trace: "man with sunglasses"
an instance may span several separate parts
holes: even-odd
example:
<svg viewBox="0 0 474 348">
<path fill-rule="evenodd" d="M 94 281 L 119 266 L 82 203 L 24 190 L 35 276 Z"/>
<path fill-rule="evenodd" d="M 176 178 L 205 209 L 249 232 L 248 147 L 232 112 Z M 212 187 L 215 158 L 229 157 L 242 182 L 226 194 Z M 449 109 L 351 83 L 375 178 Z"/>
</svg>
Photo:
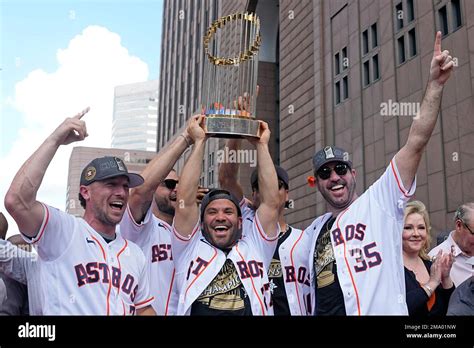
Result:
<svg viewBox="0 0 474 348">
<path fill-rule="evenodd" d="M 310 256 L 311 281 L 315 288 L 315 315 L 407 315 L 402 254 L 401 235 L 403 229 L 404 207 L 415 191 L 416 183 L 415 175 L 425 148 L 436 124 L 444 85 L 451 74 L 454 64 L 448 51 L 441 51 L 441 33 L 437 31 L 427 86 L 419 114 L 414 118 L 406 144 L 402 147 L 391 161 L 383 175 L 359 197 L 356 192 L 356 173 L 346 151 L 336 147 L 328 146 L 316 153 L 313 159 L 313 163 L 316 185 L 327 203 L 329 212 L 318 218 L 304 231 L 313 237 Z"/>
<path fill-rule="evenodd" d="M 172 224 L 177 203 L 176 197 L 179 178 L 173 167 L 179 158 L 192 142 L 188 134 L 189 122 L 188 127 L 165 148 L 159 152 L 145 168 L 141 174 L 144 179 L 144 184 L 131 190 L 127 212 L 125 213 L 120 225 L 122 235 L 140 246 L 150 267 L 150 291 L 155 297 L 153 307 L 158 315 L 175 315 L 178 301 L 175 282 L 175 267 L 171 247 Z M 199 189 L 197 199 L 201 200 L 207 189 Z"/>
<path fill-rule="evenodd" d="M 450 276 L 456 287 L 457 287 L 467 279 L 471 277 L 474 273 L 474 202 L 469 202 L 461 205 L 456 211 L 454 215 L 455 230 L 451 232 L 446 240 L 429 252 L 429 257 L 435 257 L 440 249 L 441 250 L 446 253 L 453 252 L 455 262 L 454 262 L 450 272 Z"/>
<path fill-rule="evenodd" d="M 204 128 L 204 115 L 193 117 L 194 126 L 188 132 L 194 140 L 193 150 L 184 167 L 177 193 L 179 203 L 175 214 L 172 243 L 179 294 L 178 315 L 230 315 L 234 316 L 257 315 L 273 315 L 273 307 L 271 301 L 267 271 L 277 243 L 278 235 L 278 184 L 277 177 L 268 148 L 270 132 L 266 123 L 260 122 L 260 138 L 250 141 L 256 146 L 258 163 L 258 181 L 261 197 L 261 202 L 251 226 L 242 225 L 242 213 L 238 201 L 233 194 L 225 190 L 212 190 L 203 198 L 200 210 L 196 205 L 195 201 L 207 137 Z"/>
</svg>

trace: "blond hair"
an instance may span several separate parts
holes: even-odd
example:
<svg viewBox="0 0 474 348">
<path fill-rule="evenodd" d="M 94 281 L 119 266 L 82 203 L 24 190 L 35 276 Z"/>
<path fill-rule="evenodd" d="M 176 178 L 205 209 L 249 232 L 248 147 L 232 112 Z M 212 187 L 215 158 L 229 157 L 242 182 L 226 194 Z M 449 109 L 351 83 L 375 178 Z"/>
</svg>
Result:
<svg viewBox="0 0 474 348">
<path fill-rule="evenodd" d="M 408 216 L 415 213 L 419 214 L 423 217 L 427 232 L 426 240 L 423 248 L 419 251 L 419 255 L 422 259 L 427 260 L 432 259 L 428 256 L 428 252 L 430 248 L 431 242 L 431 226 L 428 212 L 423 202 L 415 200 L 408 202 L 405 208 L 404 213 L 404 222 Z"/>
</svg>

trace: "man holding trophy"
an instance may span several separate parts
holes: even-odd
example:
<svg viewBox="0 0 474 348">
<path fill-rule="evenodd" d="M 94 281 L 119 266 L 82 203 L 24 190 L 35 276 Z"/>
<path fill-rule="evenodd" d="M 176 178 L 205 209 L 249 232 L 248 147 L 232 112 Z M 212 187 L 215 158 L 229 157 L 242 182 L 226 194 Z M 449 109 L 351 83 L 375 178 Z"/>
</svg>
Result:
<svg viewBox="0 0 474 348">
<path fill-rule="evenodd" d="M 178 315 L 274 315 L 267 272 L 278 241 L 278 211 L 279 199 L 277 175 L 269 151 L 270 130 L 265 122 L 254 120 L 254 113 L 234 107 L 240 95 L 251 100 L 256 90 L 256 74 L 258 46 L 260 42 L 258 18 L 250 14 L 237 14 L 219 19 L 210 28 L 204 42 L 209 64 L 205 81 L 209 87 L 204 86 L 204 115 L 194 116 L 187 131 L 194 142 L 193 150 L 182 171 L 177 193 L 177 207 L 173 224 L 172 246 L 179 294 Z M 240 204 L 236 197 L 227 190 L 213 189 L 203 198 L 200 209 L 196 204 L 195 198 L 198 189 L 199 177 L 196 173 L 201 173 L 206 140 L 209 136 L 231 138 L 247 138 L 257 149 L 258 184 L 260 188 L 261 203 L 255 214 L 254 223 L 244 225 Z M 250 44 L 250 48 L 237 56 L 232 50 L 236 41 L 232 42 L 236 32 L 243 34 L 239 38 L 240 47 Z M 217 29 L 221 29 L 230 41 L 217 43 L 214 39 Z M 235 58 L 221 58 L 221 53 Z"/>
</svg>

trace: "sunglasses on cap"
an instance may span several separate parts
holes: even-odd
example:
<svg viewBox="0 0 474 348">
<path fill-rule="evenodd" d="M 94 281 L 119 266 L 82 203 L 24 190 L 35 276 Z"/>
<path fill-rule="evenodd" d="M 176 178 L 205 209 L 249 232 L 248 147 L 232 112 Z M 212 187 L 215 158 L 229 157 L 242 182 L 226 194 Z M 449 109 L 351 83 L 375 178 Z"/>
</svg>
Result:
<svg viewBox="0 0 474 348">
<path fill-rule="evenodd" d="M 171 179 L 167 179 L 163 181 L 163 183 L 166 187 L 167 189 L 171 190 L 175 189 L 178 183 L 178 180 Z"/>
<path fill-rule="evenodd" d="M 286 189 L 288 189 L 286 185 L 282 180 L 278 180 L 279 189 L 282 189 L 284 187 Z M 258 183 L 257 183 L 251 188 L 255 191 L 258 191 L 259 190 Z"/>
<path fill-rule="evenodd" d="M 325 166 L 321 168 L 320 168 L 316 173 L 319 178 L 323 180 L 327 180 L 331 175 L 332 170 L 329 166 Z M 335 171 L 337 175 L 342 176 L 346 174 L 349 169 L 348 165 L 343 163 L 339 163 L 334 166 L 334 171 Z"/>
</svg>

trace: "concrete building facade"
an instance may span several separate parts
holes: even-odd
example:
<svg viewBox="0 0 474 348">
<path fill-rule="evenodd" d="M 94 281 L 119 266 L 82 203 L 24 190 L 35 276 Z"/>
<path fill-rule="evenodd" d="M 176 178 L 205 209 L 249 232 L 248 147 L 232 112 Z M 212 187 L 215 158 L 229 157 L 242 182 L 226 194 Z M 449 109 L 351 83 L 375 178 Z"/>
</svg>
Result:
<svg viewBox="0 0 474 348">
<path fill-rule="evenodd" d="M 147 81 L 123 85 L 115 87 L 114 94 L 113 129 L 112 130 L 112 148 L 123 148 L 146 151 L 156 151 L 156 137 L 157 124 L 158 80 Z"/>
<path fill-rule="evenodd" d="M 257 117 L 269 121 L 272 131 L 272 155 L 274 160 L 288 171 L 290 178 L 290 196 L 294 201 L 294 208 L 287 211 L 287 220 L 299 229 L 308 226 L 313 219 L 326 211 L 327 207 L 321 195 L 307 184 L 307 178 L 312 175 L 312 155 L 326 145 L 336 145 L 348 150 L 357 172 L 357 192 L 362 193 L 379 177 L 395 154 L 406 141 L 409 129 L 423 96 L 427 82 L 435 32 L 440 29 L 443 34 L 442 47 L 452 52 L 456 66 L 454 74 L 446 85 L 438 121 L 418 170 L 416 198 L 424 202 L 429 209 L 434 236 L 453 227 L 452 218 L 455 210 L 461 203 L 474 200 L 474 2 L 463 0 L 359 0 L 303 0 L 299 1 L 285 0 L 217 1 L 217 15 L 225 15 L 238 11 L 253 10 L 262 16 L 262 24 L 269 33 L 263 40 L 275 40 L 269 45 L 275 47 L 274 61 L 262 62 L 258 80 L 265 94 L 258 97 Z M 187 73 L 195 66 L 193 60 L 180 61 L 168 52 L 168 60 L 162 55 L 162 76 L 166 65 L 175 64 Z M 162 91 L 169 87 L 178 95 L 181 89 L 176 82 L 187 78 L 168 70 L 167 80 L 161 84 Z M 179 6 L 190 5 L 194 1 L 165 1 L 165 13 L 178 13 Z M 162 129 L 158 134 L 161 143 L 158 147 L 165 145 L 173 133 L 173 127 L 162 125 L 169 130 Z M 169 44 L 166 39 L 171 35 L 168 22 L 164 28 L 163 53 Z M 186 36 L 184 31 L 173 44 L 180 50 Z M 205 171 L 217 171 L 217 163 L 205 162 Z M 272 7 L 277 9 L 277 16 L 264 17 Z M 243 184 L 249 179 L 245 168 L 241 173 Z M 168 100 L 160 95 L 160 105 Z M 193 51 L 201 47 L 194 43 Z"/>
</svg>

